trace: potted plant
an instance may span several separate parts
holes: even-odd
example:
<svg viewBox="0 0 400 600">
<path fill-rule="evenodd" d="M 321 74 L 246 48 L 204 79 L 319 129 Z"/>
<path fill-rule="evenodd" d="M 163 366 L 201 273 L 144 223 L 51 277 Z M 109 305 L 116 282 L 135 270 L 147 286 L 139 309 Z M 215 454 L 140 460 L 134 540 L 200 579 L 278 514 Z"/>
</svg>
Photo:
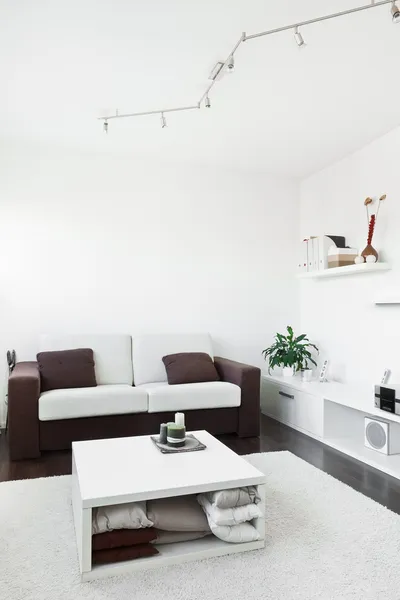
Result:
<svg viewBox="0 0 400 600">
<path fill-rule="evenodd" d="M 278 333 L 275 335 L 274 342 L 270 347 L 262 351 L 264 358 L 269 364 L 269 374 L 274 367 L 283 367 L 282 372 L 284 376 L 292 376 L 298 371 L 309 368 L 309 363 L 317 364 L 312 357 L 310 350 L 312 348 L 318 352 L 318 348 L 313 344 L 310 343 L 306 334 L 302 334 L 296 337 L 291 326 L 287 326 L 287 335 Z"/>
</svg>

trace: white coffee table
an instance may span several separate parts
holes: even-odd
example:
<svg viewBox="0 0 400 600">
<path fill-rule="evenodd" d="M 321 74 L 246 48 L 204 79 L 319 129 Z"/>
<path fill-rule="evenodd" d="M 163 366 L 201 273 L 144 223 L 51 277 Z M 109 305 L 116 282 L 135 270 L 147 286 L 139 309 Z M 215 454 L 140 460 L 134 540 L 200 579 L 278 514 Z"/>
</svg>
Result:
<svg viewBox="0 0 400 600">
<path fill-rule="evenodd" d="M 193 434 L 208 447 L 205 451 L 169 455 L 161 454 L 148 436 L 77 442 L 72 443 L 72 502 L 80 569 L 82 581 L 144 569 L 263 548 L 265 544 L 265 518 L 254 519 L 254 524 L 260 534 L 260 541 L 237 544 L 226 543 L 213 536 L 193 541 L 161 545 L 157 547 L 160 553 L 156 556 L 106 565 L 92 566 L 91 553 L 92 509 L 97 507 L 165 497 L 177 496 L 251 485 L 256 485 L 262 500 L 260 504 L 261 512 L 265 515 L 265 475 L 229 449 L 206 431 L 197 431 Z"/>
</svg>

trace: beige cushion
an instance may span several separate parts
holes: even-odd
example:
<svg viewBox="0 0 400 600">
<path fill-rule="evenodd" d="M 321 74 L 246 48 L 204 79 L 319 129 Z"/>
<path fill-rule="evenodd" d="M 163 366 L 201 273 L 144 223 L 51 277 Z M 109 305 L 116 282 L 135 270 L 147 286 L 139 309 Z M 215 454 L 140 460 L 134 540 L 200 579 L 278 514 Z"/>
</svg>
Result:
<svg viewBox="0 0 400 600">
<path fill-rule="evenodd" d="M 147 517 L 153 523 L 155 528 L 167 531 L 188 531 L 197 532 L 201 531 L 205 532 L 210 530 L 207 519 L 203 510 L 198 503 L 196 496 L 181 496 L 179 497 L 165 498 L 147 501 Z"/>
<path fill-rule="evenodd" d="M 148 406 L 148 399 L 146 390 L 137 388 L 127 385 L 100 385 L 96 387 L 52 390 L 41 394 L 39 398 L 39 420 L 47 421 L 87 417 L 147 412 Z"/>
<path fill-rule="evenodd" d="M 212 534 L 210 531 L 202 532 L 191 531 L 189 532 L 164 531 L 160 530 L 156 530 L 157 534 L 157 538 L 150 543 L 157 544 L 165 544 L 181 542 L 190 541 L 202 538 Z"/>
<path fill-rule="evenodd" d="M 218 382 L 209 382 L 186 384 L 173 385 L 163 384 L 147 384 L 142 386 L 138 386 L 138 389 L 145 389 L 148 394 L 148 404 L 150 413 L 167 411 L 181 411 L 199 409 L 234 407 L 240 406 L 241 400 L 241 390 L 239 386 L 226 382 L 216 381 Z"/>
<path fill-rule="evenodd" d="M 98 534 L 117 529 L 138 529 L 148 527 L 152 527 L 153 523 L 147 518 L 146 511 L 146 501 L 132 503 L 106 506 L 94 508 L 92 518 L 92 534 Z"/>
</svg>

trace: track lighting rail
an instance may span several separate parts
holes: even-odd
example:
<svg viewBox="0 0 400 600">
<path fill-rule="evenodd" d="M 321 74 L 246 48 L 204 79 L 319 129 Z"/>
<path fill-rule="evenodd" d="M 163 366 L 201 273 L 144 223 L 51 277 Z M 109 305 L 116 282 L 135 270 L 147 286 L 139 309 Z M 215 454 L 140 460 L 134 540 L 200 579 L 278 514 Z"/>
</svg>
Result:
<svg viewBox="0 0 400 600">
<path fill-rule="evenodd" d="M 158 114 L 161 116 L 162 128 L 166 127 L 166 121 L 163 113 L 180 112 L 196 109 L 200 109 L 203 102 L 208 109 L 211 106 L 209 97 L 209 93 L 219 78 L 219 73 L 234 68 L 234 56 L 241 44 L 249 40 L 279 33 L 290 30 L 294 31 L 296 41 L 299 47 L 306 46 L 299 29 L 306 26 L 321 22 L 380 7 L 388 4 L 392 4 L 392 18 L 394 23 L 400 23 L 400 11 L 396 2 L 398 0 L 371 0 L 370 4 L 357 7 L 296 23 L 249 35 L 243 32 L 240 38 L 237 42 L 219 70 L 216 77 L 209 83 L 196 105 L 130 113 L 120 113 L 116 111 L 115 115 L 97 117 L 104 122 L 104 131 L 108 133 L 108 121 L 115 119 L 135 117 Z"/>
<path fill-rule="evenodd" d="M 245 40 L 255 39 L 256 38 L 274 34 L 289 30 L 298 28 L 320 22 L 340 17 L 385 5 L 393 3 L 393 0 L 381 0 L 370 3 L 370 4 L 327 15 L 281 27 L 250 35 L 246 35 Z"/>
</svg>

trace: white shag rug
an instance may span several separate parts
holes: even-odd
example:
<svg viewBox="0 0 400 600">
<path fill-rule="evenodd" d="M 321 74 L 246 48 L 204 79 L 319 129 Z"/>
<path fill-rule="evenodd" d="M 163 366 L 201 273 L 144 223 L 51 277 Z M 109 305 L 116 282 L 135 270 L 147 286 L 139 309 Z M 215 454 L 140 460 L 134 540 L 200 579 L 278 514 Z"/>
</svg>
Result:
<svg viewBox="0 0 400 600">
<path fill-rule="evenodd" d="M 360 494 L 288 452 L 250 454 L 246 459 L 267 475 L 266 549 L 189 563 L 81 584 L 79 578 L 70 499 L 70 476 L 0 483 L 0 594 L 2 600 L 161 600 L 235 600 L 242 597 L 257 600 L 400 600 L 400 517 Z"/>
</svg>

